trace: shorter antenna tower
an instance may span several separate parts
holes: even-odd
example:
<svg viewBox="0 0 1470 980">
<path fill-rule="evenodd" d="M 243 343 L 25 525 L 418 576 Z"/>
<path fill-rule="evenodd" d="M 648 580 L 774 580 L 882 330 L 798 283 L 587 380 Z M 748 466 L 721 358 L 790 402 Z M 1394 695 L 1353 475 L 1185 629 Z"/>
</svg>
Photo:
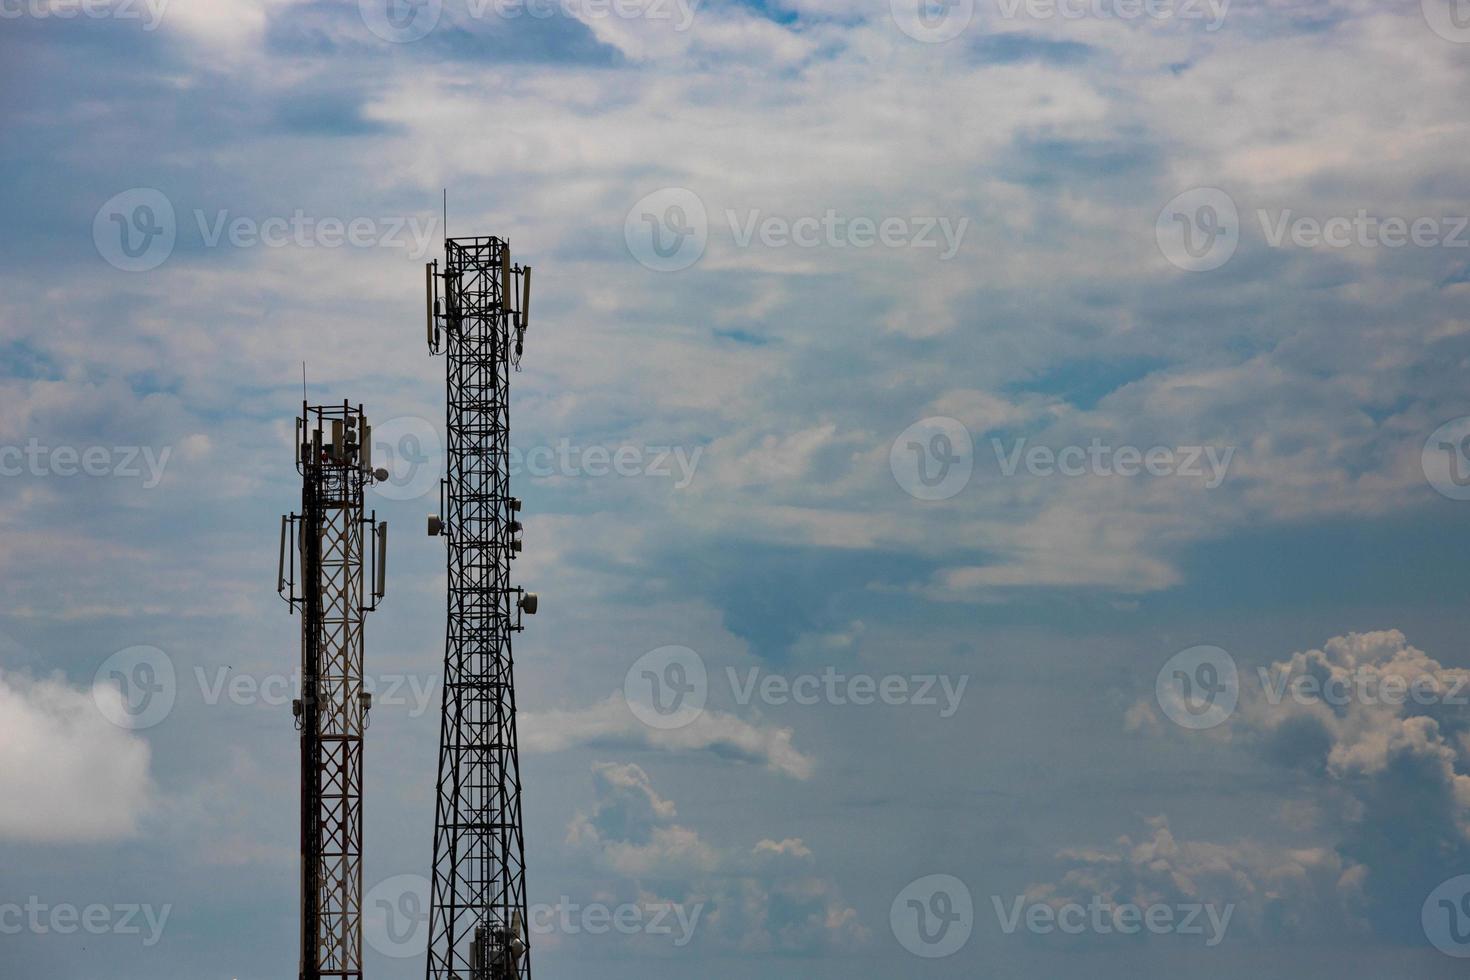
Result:
<svg viewBox="0 0 1470 980">
<path fill-rule="evenodd" d="M 364 514 L 364 489 L 371 481 L 388 479 L 388 471 L 371 468 L 371 429 L 360 406 L 310 406 L 304 403 L 296 425 L 296 465 L 302 477 L 301 511 L 282 518 L 278 563 L 278 593 L 302 614 L 301 697 L 292 703 L 296 726 L 301 733 L 301 934 L 299 980 L 362 979 L 362 835 L 363 739 L 373 699 L 364 687 L 363 620 L 385 594 L 387 524 Z"/>
</svg>

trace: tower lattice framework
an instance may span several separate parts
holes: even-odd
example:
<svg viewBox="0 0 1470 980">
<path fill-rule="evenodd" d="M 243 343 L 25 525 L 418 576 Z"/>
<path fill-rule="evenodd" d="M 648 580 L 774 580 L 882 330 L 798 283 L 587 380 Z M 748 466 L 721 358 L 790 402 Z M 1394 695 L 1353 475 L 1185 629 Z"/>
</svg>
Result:
<svg viewBox="0 0 1470 980">
<path fill-rule="evenodd" d="M 433 262 L 427 270 L 428 338 L 431 352 L 445 355 L 447 458 L 440 513 L 430 518 L 429 532 L 446 538 L 448 582 L 445 663 L 431 893 L 427 980 L 529 980 L 530 966 L 525 927 L 527 897 L 511 637 L 522 629 L 522 616 L 536 611 L 536 596 L 511 585 L 511 564 L 521 547 L 520 501 L 511 495 L 509 467 L 510 374 L 518 365 L 527 322 L 530 269 L 512 264 L 508 244 L 497 237 L 477 237 L 446 240 L 443 271 Z"/>
<path fill-rule="evenodd" d="M 364 684 L 363 621 L 384 593 L 387 524 L 364 514 L 364 489 L 371 481 L 371 432 L 361 409 L 343 405 L 304 406 L 296 428 L 297 467 L 302 477 L 301 512 L 283 517 L 278 570 L 278 592 L 302 615 L 301 696 L 292 703 L 301 741 L 301 891 L 300 980 L 362 977 L 362 826 L 363 736 L 372 699 Z"/>
</svg>

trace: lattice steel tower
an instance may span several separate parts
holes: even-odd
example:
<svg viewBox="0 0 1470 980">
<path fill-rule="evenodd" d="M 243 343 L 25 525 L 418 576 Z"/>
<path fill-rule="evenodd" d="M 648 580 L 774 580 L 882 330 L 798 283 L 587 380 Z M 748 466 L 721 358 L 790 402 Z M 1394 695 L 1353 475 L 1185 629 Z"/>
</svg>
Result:
<svg viewBox="0 0 1470 980">
<path fill-rule="evenodd" d="M 384 595 L 387 524 L 364 514 L 364 489 L 373 479 L 387 479 L 386 470 L 371 470 L 371 430 L 361 410 L 344 403 L 339 406 L 304 406 L 296 428 L 297 467 L 303 478 L 301 512 L 282 517 L 277 590 L 302 617 L 301 697 L 292 706 L 301 739 L 301 895 L 300 980 L 362 977 L 362 744 L 372 698 L 363 685 L 363 618 Z"/>
<path fill-rule="evenodd" d="M 520 501 L 511 495 L 509 480 L 509 381 L 512 368 L 518 367 L 527 325 L 531 268 L 512 264 L 508 244 L 497 237 L 447 239 L 443 272 L 435 261 L 426 268 L 428 341 L 431 352 L 446 355 L 447 457 L 439 514 L 429 517 L 429 533 L 447 538 L 448 586 L 444 692 L 434 842 L 427 977 L 431 980 L 525 980 L 531 976 L 525 924 L 526 906 L 521 794 L 516 732 L 511 635 L 522 630 L 522 615 L 536 613 L 537 595 L 511 585 L 511 562 L 521 550 Z"/>
</svg>

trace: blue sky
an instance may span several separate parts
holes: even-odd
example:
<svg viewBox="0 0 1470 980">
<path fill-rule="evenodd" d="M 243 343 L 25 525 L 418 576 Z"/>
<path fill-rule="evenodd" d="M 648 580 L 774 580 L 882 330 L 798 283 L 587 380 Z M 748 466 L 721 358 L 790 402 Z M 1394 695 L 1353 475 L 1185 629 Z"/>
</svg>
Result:
<svg viewBox="0 0 1470 980">
<path fill-rule="evenodd" d="M 422 263 L 440 254 L 440 191 L 449 188 L 449 234 L 499 234 L 536 270 L 531 329 L 512 409 L 527 541 L 516 575 L 542 602 L 516 648 L 535 970 L 542 977 L 1274 977 L 1457 976 L 1469 926 L 1470 724 L 1462 610 L 1469 506 L 1447 467 L 1467 460 L 1470 257 L 1463 146 L 1470 37 L 1447 0 L 1159 5 L 986 0 L 920 8 L 906 0 L 508 4 L 302 0 L 172 0 L 164 5 L 1 3 L 0 480 L 0 968 L 7 977 L 255 980 L 295 970 L 297 745 L 289 708 L 300 626 L 271 591 L 279 517 L 298 497 L 290 428 L 302 397 L 363 402 L 394 475 L 370 500 L 393 529 L 389 598 L 368 620 L 367 669 L 380 691 L 367 746 L 368 973 L 383 978 L 423 973 L 413 898 L 429 865 L 444 583 L 442 543 L 422 535 L 442 454 L 443 375 L 423 346 Z M 672 724 L 645 675 L 693 678 L 702 708 Z M 1224 717 L 1189 713 L 1185 684 L 1213 682 L 1237 677 Z M 1205 929 L 1118 930 L 1120 908 L 1198 917 Z M 1349 684 L 1349 696 L 1272 695 L 1280 678 Z M 1394 704 L 1375 694 L 1395 679 L 1437 685 L 1443 696 Z M 164 668 L 156 711 L 136 700 L 137 664 Z M 1087 914 L 1080 930 L 1046 929 L 1046 917 Z M 98 929 L 64 928 L 91 907 Z"/>
</svg>

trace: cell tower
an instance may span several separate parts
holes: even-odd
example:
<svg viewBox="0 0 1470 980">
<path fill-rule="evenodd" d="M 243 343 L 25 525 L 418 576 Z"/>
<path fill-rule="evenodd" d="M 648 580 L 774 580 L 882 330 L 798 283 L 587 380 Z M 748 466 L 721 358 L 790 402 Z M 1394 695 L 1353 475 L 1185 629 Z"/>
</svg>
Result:
<svg viewBox="0 0 1470 980">
<path fill-rule="evenodd" d="M 387 479 L 387 470 L 371 470 L 371 431 L 361 409 L 341 406 L 304 406 L 296 427 L 297 467 L 302 476 L 301 512 L 282 517 L 277 590 L 302 617 L 301 697 L 293 702 L 294 721 L 301 734 L 301 932 L 299 979 L 362 978 L 362 839 L 363 735 L 371 706 L 371 694 L 363 688 L 363 614 L 376 608 L 385 591 L 387 524 L 364 514 L 364 488 L 375 479 Z"/>
<path fill-rule="evenodd" d="M 511 495 L 509 479 L 509 378 L 521 357 L 529 307 L 530 268 L 512 265 L 508 243 L 492 236 L 446 240 L 444 270 L 435 261 L 426 268 L 428 341 L 431 353 L 446 355 L 447 475 L 441 487 L 440 512 L 429 518 L 429 534 L 446 537 L 448 582 L 444 691 L 434 841 L 427 977 L 431 980 L 520 980 L 531 977 L 525 927 L 526 899 L 520 777 L 517 746 L 511 636 L 522 629 L 522 616 L 536 613 L 537 595 L 511 585 L 511 562 L 521 550 L 520 501 Z"/>
</svg>

